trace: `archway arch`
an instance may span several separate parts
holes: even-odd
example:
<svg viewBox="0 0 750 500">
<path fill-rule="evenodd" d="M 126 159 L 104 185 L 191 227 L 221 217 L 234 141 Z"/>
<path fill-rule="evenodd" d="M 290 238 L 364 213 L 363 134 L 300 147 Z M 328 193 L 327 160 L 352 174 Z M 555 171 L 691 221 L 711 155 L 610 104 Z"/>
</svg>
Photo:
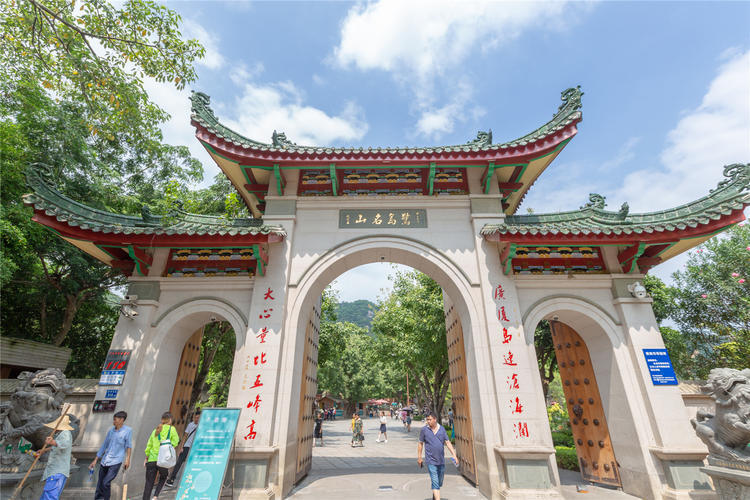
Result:
<svg viewBox="0 0 750 500">
<path fill-rule="evenodd" d="M 556 321 L 573 330 L 584 342 L 589 354 L 610 436 L 624 492 L 640 495 L 644 490 L 642 471 L 648 467 L 646 457 L 643 452 L 635 447 L 634 443 L 643 439 L 634 437 L 644 432 L 644 428 L 636 426 L 635 422 L 645 419 L 645 409 L 640 405 L 632 405 L 638 399 L 633 393 L 639 383 L 632 378 L 632 372 L 627 365 L 631 359 L 628 343 L 624 337 L 622 326 L 602 307 L 584 298 L 571 295 L 554 295 L 535 302 L 525 313 L 523 321 L 526 339 L 533 342 L 536 326 L 543 320 Z"/>
<path fill-rule="evenodd" d="M 429 276 L 437 282 L 449 298 L 458 314 L 463 330 L 466 374 L 471 415 L 482 415 L 481 399 L 475 382 L 478 378 L 476 356 L 489 354 L 485 351 L 476 350 L 475 342 L 485 344 L 488 340 L 480 337 L 486 334 L 480 326 L 482 320 L 479 311 L 479 286 L 470 282 L 468 277 L 449 256 L 428 245 L 410 238 L 391 236 L 369 236 L 347 241 L 331 249 L 309 265 L 296 277 L 290 278 L 285 331 L 293 333 L 284 339 L 281 373 L 287 376 L 286 380 L 280 380 L 283 387 L 290 387 L 291 405 L 285 409 L 287 413 L 277 420 L 276 425 L 280 436 L 286 436 L 287 443 L 297 443 L 296 447 L 288 447 L 282 450 L 280 458 L 286 470 L 294 470 L 299 444 L 296 437 L 301 402 L 295 396 L 303 390 L 301 377 L 291 378 L 285 374 L 294 374 L 293 367 L 301 366 L 304 359 L 305 330 L 310 316 L 324 289 L 330 282 L 345 272 L 360 265 L 377 262 L 389 262 L 411 267 Z M 473 418 L 471 424 L 473 435 L 481 439 L 485 436 L 480 418 Z M 289 491 L 293 477 L 285 475 L 283 491 Z M 477 461 L 487 461 L 473 452 Z M 484 442 L 478 448 L 475 443 L 474 448 L 484 449 Z M 489 363 L 489 359 L 484 361 L 484 367 Z"/>
</svg>

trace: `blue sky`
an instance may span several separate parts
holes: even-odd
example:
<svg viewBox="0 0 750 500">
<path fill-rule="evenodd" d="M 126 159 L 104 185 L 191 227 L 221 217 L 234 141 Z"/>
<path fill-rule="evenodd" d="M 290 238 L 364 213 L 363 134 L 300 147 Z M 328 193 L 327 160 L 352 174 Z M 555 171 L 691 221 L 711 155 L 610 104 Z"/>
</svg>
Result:
<svg viewBox="0 0 750 500">
<path fill-rule="evenodd" d="M 720 181 L 722 165 L 750 160 L 750 2 L 646 2 L 462 3 L 380 1 L 365 3 L 335 2 L 168 2 L 185 20 L 183 32 L 204 42 L 208 53 L 198 67 L 199 80 L 192 87 L 211 95 L 213 108 L 224 123 L 257 140 L 269 141 L 273 129 L 283 131 L 296 143 L 377 146 L 455 144 L 472 139 L 478 130 L 492 129 L 495 141 L 511 140 L 544 124 L 558 107 L 560 90 L 580 84 L 583 90 L 583 122 L 576 137 L 532 188 L 519 212 L 532 208 L 537 212 L 577 209 L 592 191 L 605 195 L 610 209 L 616 209 L 626 200 L 634 213 L 669 208 L 703 196 Z M 208 181 L 219 171 L 193 137 L 187 93 L 149 82 L 150 95 L 173 116 L 164 133 L 168 142 L 188 145 L 205 166 Z M 388 283 L 380 263 L 348 272 L 337 280 L 342 300 L 374 299 Z M 676 258 L 651 271 L 665 279 L 685 261 Z"/>
</svg>

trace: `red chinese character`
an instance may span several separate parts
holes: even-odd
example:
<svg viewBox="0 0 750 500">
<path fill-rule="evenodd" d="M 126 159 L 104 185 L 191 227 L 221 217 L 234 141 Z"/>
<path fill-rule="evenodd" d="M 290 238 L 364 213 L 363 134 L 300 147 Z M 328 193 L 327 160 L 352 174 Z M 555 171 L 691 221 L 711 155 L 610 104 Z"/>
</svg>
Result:
<svg viewBox="0 0 750 500">
<path fill-rule="evenodd" d="M 259 315 L 259 319 L 266 319 L 270 317 L 271 315 L 270 313 L 274 310 L 271 308 L 268 309 L 264 309 L 263 311 L 264 312 Z"/>
<path fill-rule="evenodd" d="M 265 360 L 266 353 L 261 353 L 261 355 L 259 356 L 255 356 L 254 359 L 254 365 L 258 365 L 260 361 L 260 364 L 265 364 L 266 362 L 266 358 Z"/>
<path fill-rule="evenodd" d="M 253 386 L 250 387 L 250 390 L 251 389 L 262 386 L 263 385 L 260 381 L 261 376 L 262 375 L 258 374 L 255 381 Z"/>
<path fill-rule="evenodd" d="M 516 396 L 515 400 L 511 400 L 511 407 L 515 406 L 513 409 L 512 413 L 517 414 L 521 414 L 523 411 L 523 406 L 520 401 L 521 400 L 517 397 Z"/>
<path fill-rule="evenodd" d="M 268 333 L 268 328 L 266 327 L 265 326 L 257 336 L 255 337 L 260 339 L 259 343 L 265 343 L 265 338 Z"/>
<path fill-rule="evenodd" d="M 257 413 L 260 405 L 261 399 L 259 395 L 256 395 L 255 400 L 254 402 L 248 402 L 247 408 L 254 408 L 256 413 Z"/>
<path fill-rule="evenodd" d="M 530 437 L 527 424 L 526 422 L 517 422 L 514 426 L 513 425 L 516 437 Z"/>
<path fill-rule="evenodd" d="M 254 440 L 257 434 L 254 430 L 255 420 L 252 420 L 250 425 L 248 426 L 247 426 L 250 430 L 247 435 L 243 436 L 245 440 Z"/>
<path fill-rule="evenodd" d="M 264 296 L 264 300 L 275 300 L 273 296 L 272 297 L 273 290 L 269 288 L 267 288 L 267 291 L 266 291 Z"/>
<path fill-rule="evenodd" d="M 504 321 L 510 321 L 507 317 L 506 315 L 505 308 L 503 305 L 500 310 L 498 312 L 498 319 Z"/>
<path fill-rule="evenodd" d="M 507 381 L 509 390 L 515 389 L 516 390 L 520 389 L 520 387 L 518 383 L 518 379 L 517 374 L 513 373 L 511 376 L 507 377 Z"/>
<path fill-rule="evenodd" d="M 504 295 L 504 291 L 501 285 L 498 285 L 495 290 L 494 293 L 494 299 L 505 299 Z"/>
<path fill-rule="evenodd" d="M 504 364 L 508 366 L 517 366 L 517 363 L 513 361 L 513 353 L 509 351 L 508 354 L 503 357 Z"/>
<path fill-rule="evenodd" d="M 508 333 L 507 328 L 503 327 L 503 344 L 508 344 L 511 340 L 512 339 L 512 335 Z"/>
</svg>

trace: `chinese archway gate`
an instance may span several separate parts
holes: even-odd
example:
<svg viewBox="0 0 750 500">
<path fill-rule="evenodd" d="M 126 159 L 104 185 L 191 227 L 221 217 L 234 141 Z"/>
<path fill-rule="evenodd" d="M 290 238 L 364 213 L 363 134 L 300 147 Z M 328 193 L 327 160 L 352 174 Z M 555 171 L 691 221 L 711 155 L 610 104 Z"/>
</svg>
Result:
<svg viewBox="0 0 750 500">
<path fill-rule="evenodd" d="M 128 305 L 139 314 L 120 317 L 111 347 L 133 351 L 116 406 L 128 410 L 135 443 L 144 443 L 172 394 L 176 410 L 188 392 L 174 389 L 195 360 L 185 345 L 204 324 L 217 318 L 230 323 L 237 338 L 228 406 L 242 408 L 234 450 L 234 490 L 239 498 L 282 498 L 310 468 L 311 401 L 316 391 L 318 303 L 324 287 L 339 274 L 364 263 L 385 261 L 406 264 L 431 276 L 444 290 L 458 447 L 463 471 L 489 498 L 560 497 L 558 472 L 534 349 L 534 331 L 540 320 L 552 320 L 562 376 L 572 383 L 565 390 L 584 476 L 613 485 L 641 498 L 678 498 L 699 495 L 700 467 L 707 450 L 694 436 L 675 385 L 653 385 L 643 351 L 665 348 L 647 296 L 638 292 L 638 282 L 650 268 L 699 244 L 741 219 L 749 201 L 750 164 L 726 166 L 724 180 L 705 197 L 669 211 L 630 214 L 627 204 L 610 212 L 601 196 L 592 194 L 588 203 L 568 213 L 516 215 L 516 211 L 531 186 L 573 138 L 582 119 L 580 89 L 563 91 L 561 104 L 551 121 L 517 140 L 497 144 L 485 131 L 463 145 L 415 148 L 348 148 L 300 146 L 275 131 L 270 144 L 246 138 L 218 122 L 205 94 L 193 93 L 191 119 L 198 138 L 240 195 L 254 218 L 229 220 L 180 212 L 167 219 L 149 214 L 126 216 L 95 210 L 62 195 L 55 188 L 51 168 L 31 165 L 27 177 L 32 193 L 24 197 L 36 221 L 56 231 L 66 241 L 129 276 Z M 111 424 L 110 414 L 91 413 L 81 449 L 96 450 Z M 143 476 L 135 460 L 131 485 Z"/>
</svg>

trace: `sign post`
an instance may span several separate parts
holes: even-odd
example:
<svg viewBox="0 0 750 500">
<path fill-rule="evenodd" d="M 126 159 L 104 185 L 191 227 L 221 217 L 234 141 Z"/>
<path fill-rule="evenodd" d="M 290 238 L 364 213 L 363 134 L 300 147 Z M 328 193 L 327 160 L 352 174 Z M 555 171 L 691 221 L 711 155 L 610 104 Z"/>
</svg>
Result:
<svg viewBox="0 0 750 500">
<path fill-rule="evenodd" d="M 653 385 L 657 386 L 662 385 L 678 385 L 678 381 L 668 354 L 667 349 L 643 349 L 645 359 Z"/>
<path fill-rule="evenodd" d="M 233 444 L 237 425 L 241 410 L 237 408 L 204 408 L 201 412 L 201 418 L 183 471 L 179 489 L 176 496 L 176 500 L 218 500 L 223 484 Z"/>
</svg>

